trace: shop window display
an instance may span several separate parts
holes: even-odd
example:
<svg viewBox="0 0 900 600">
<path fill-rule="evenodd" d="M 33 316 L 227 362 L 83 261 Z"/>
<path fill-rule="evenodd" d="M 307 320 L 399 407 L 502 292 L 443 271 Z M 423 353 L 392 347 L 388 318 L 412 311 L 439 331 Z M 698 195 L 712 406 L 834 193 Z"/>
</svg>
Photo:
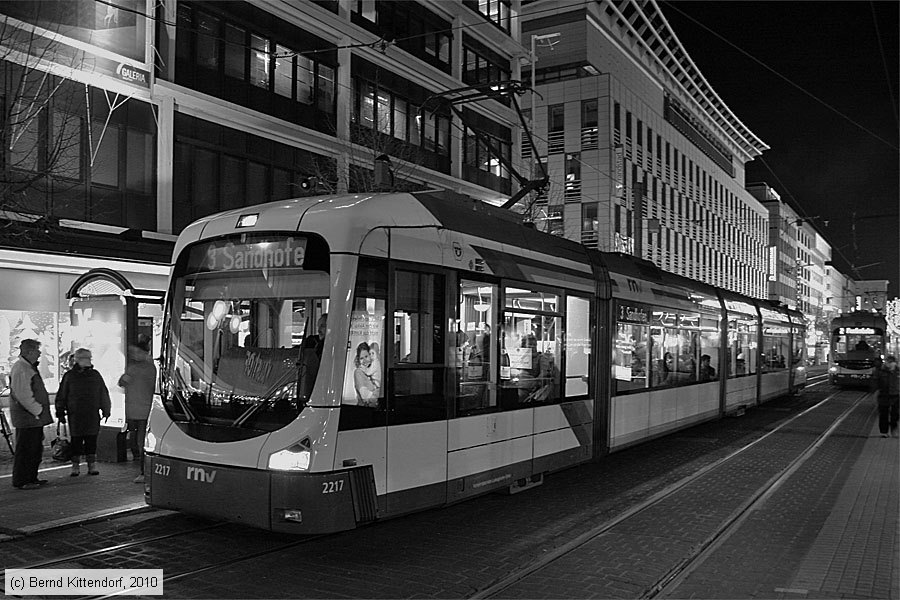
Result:
<svg viewBox="0 0 900 600">
<path fill-rule="evenodd" d="M 41 311 L 22 311 L 0 310 L 0 392 L 4 393 L 8 383 L 8 375 L 12 366 L 19 357 L 19 345 L 23 339 L 35 339 L 41 343 L 41 353 L 38 368 L 48 392 L 53 393 L 57 391 L 62 374 L 65 370 L 64 360 L 70 349 L 72 336 L 68 313 Z"/>
</svg>

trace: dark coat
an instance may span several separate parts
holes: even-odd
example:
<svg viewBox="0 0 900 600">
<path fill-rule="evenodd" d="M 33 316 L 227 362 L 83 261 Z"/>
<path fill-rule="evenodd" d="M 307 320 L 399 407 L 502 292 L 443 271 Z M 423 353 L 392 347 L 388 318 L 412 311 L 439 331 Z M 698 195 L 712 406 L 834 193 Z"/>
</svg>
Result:
<svg viewBox="0 0 900 600">
<path fill-rule="evenodd" d="M 877 372 L 878 403 L 883 406 L 890 404 L 890 398 L 900 395 L 900 368 L 896 368 L 892 371 L 882 366 Z"/>
<path fill-rule="evenodd" d="M 111 408 L 110 395 L 102 377 L 93 367 L 83 368 L 77 365 L 64 374 L 56 399 L 57 418 L 67 418 L 71 435 L 76 436 L 84 436 L 95 435 L 99 433 L 101 412 L 104 418 L 109 417 Z"/>
<path fill-rule="evenodd" d="M 10 413 L 13 427 L 20 428 L 42 427 L 52 422 L 50 407 L 49 395 L 37 367 L 20 357 L 13 366 L 10 376 L 10 392 L 12 401 L 10 403 Z M 16 392 L 20 388 L 31 392 L 31 398 L 18 398 Z M 40 414 L 36 417 L 33 412 L 40 409 Z M 26 408 L 27 404 L 32 408 Z"/>
<path fill-rule="evenodd" d="M 157 371 L 152 359 L 146 352 L 137 357 L 128 364 L 125 372 L 118 381 L 119 386 L 125 388 L 125 418 L 131 420 L 147 420 L 151 410 L 156 381 Z"/>
</svg>

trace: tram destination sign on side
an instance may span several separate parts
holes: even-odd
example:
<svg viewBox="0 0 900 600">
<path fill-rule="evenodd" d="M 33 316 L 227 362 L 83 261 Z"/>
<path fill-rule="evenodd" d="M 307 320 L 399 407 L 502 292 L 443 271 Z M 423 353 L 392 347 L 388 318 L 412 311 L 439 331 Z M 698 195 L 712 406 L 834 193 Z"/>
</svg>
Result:
<svg viewBox="0 0 900 600">
<path fill-rule="evenodd" d="M 213 271 L 233 271 L 258 269 L 303 268 L 306 254 L 306 238 L 287 237 L 269 240 L 249 240 L 245 241 L 225 240 L 199 245 L 192 249 L 187 270 L 192 272 Z"/>
</svg>

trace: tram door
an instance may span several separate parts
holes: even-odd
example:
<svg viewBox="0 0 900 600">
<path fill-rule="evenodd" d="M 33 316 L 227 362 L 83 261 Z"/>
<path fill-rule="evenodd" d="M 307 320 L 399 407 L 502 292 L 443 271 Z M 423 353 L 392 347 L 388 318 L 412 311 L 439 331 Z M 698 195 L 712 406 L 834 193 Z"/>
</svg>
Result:
<svg viewBox="0 0 900 600">
<path fill-rule="evenodd" d="M 387 508 L 389 513 L 403 512 L 442 503 L 446 500 L 447 454 L 447 436 L 445 382 L 447 358 L 447 302 L 449 274 L 439 269 L 409 268 L 397 266 L 391 269 L 391 288 L 388 346 L 390 353 L 386 377 L 387 439 Z"/>
</svg>

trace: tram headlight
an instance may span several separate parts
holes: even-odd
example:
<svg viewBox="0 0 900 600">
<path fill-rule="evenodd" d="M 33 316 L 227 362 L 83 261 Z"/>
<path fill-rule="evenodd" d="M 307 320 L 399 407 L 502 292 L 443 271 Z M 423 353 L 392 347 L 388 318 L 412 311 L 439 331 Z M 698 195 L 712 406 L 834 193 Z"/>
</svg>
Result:
<svg viewBox="0 0 900 600">
<path fill-rule="evenodd" d="M 296 444 L 288 448 L 274 453 L 269 456 L 268 464 L 268 468 L 273 470 L 288 471 L 304 471 L 308 470 L 310 462 L 310 449 L 300 444 Z"/>
<path fill-rule="evenodd" d="M 148 429 L 146 432 L 143 448 L 144 452 L 155 453 L 156 449 L 157 439 L 155 435 Z"/>
<path fill-rule="evenodd" d="M 838 367 L 832 366 L 829 368 L 829 372 L 832 373 L 837 373 L 838 369 L 836 368 Z"/>
</svg>

